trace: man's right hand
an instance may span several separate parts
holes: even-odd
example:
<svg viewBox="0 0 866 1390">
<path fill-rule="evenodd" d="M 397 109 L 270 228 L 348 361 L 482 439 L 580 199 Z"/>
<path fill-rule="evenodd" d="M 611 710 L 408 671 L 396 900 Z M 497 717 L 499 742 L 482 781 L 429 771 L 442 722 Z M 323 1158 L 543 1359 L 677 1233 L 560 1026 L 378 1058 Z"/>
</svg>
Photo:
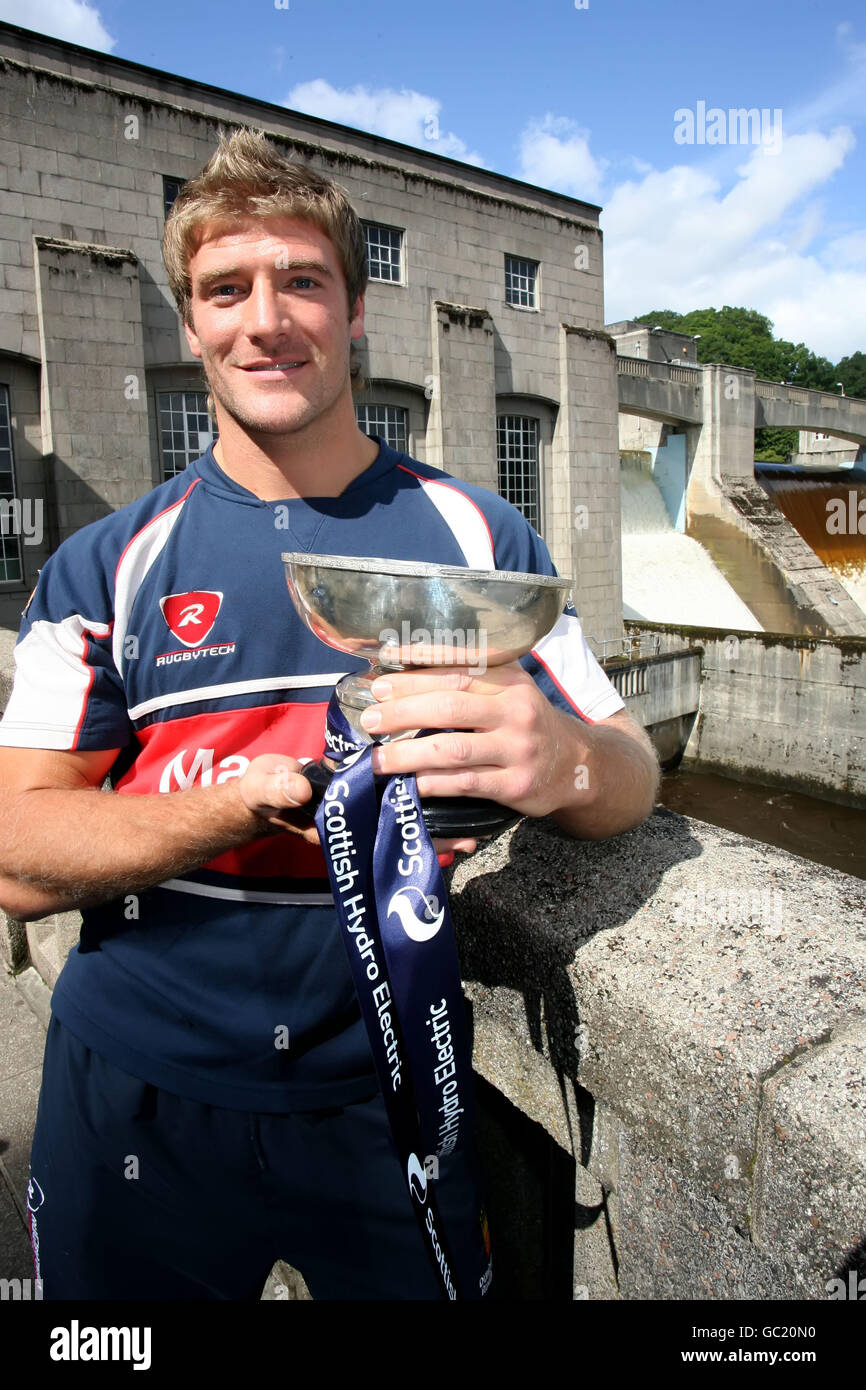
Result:
<svg viewBox="0 0 866 1390">
<path fill-rule="evenodd" d="M 312 798 L 312 785 L 301 773 L 302 764 L 287 756 L 278 754 L 264 754 L 253 758 L 237 785 L 244 804 L 253 812 L 274 827 L 274 833 L 287 830 L 300 835 L 308 843 L 319 844 L 318 831 L 307 815 L 293 815 L 293 809 L 305 805 Z"/>
</svg>

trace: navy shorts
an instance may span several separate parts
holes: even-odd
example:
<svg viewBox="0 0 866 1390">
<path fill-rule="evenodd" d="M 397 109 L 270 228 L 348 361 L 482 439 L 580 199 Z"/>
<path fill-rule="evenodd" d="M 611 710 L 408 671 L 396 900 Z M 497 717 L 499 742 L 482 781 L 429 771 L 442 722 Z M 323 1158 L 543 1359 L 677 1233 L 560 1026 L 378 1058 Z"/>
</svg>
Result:
<svg viewBox="0 0 866 1390">
<path fill-rule="evenodd" d="M 280 1258 L 302 1273 L 314 1299 L 437 1299 L 442 1298 L 393 1145 L 381 1095 L 342 1107 L 299 1113 L 257 1114 L 187 1100 L 125 1073 L 86 1046 L 52 1015 L 49 1027 L 30 1169 L 31 1238 L 45 1299 L 259 1299 L 272 1265 Z M 436 1195 L 444 1218 L 457 1232 L 479 1226 L 467 1163 L 451 1160 L 437 1182 Z"/>
</svg>

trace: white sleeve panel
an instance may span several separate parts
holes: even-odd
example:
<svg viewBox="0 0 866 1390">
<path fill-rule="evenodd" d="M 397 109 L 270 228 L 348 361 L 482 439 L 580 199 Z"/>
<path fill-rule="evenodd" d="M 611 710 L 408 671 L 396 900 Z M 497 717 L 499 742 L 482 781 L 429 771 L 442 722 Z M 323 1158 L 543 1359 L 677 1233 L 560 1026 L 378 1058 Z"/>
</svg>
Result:
<svg viewBox="0 0 866 1390">
<path fill-rule="evenodd" d="M 58 623 L 37 620 L 13 651 L 16 669 L 13 689 L 0 725 L 0 746 L 33 747 L 67 750 L 75 748 L 84 720 L 95 672 L 88 659 L 89 636 L 106 639 L 110 632 L 110 625 L 89 620 L 80 614 L 75 614 Z"/>
<path fill-rule="evenodd" d="M 147 574 L 162 552 L 190 494 L 201 480 L 197 478 L 177 502 L 152 518 L 128 543 L 118 563 L 115 579 L 115 614 L 112 647 L 115 665 L 118 671 L 123 671 L 124 647 L 130 614 L 139 590 Z"/>
<path fill-rule="evenodd" d="M 417 478 L 427 498 L 437 509 L 451 531 L 465 558 L 467 567 L 482 570 L 495 569 L 493 540 L 487 518 L 475 502 L 457 487 L 446 482 L 428 479 L 401 464 L 399 468 Z"/>
<path fill-rule="evenodd" d="M 532 654 L 545 669 L 556 686 L 588 722 L 595 723 L 625 708 L 625 704 L 598 663 L 586 641 L 579 620 L 575 615 L 563 612 L 554 627 L 534 648 Z"/>
</svg>

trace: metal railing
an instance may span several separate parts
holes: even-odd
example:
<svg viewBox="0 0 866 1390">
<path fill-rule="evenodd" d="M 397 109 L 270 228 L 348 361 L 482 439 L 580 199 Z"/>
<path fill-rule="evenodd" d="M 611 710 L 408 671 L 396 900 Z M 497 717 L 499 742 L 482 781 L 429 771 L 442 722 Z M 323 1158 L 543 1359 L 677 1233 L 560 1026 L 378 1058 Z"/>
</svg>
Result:
<svg viewBox="0 0 866 1390">
<path fill-rule="evenodd" d="M 585 632 L 588 642 L 593 646 L 596 657 L 600 663 L 628 660 L 633 661 L 641 660 L 651 656 L 659 656 L 661 648 L 661 636 L 656 634 L 641 634 L 625 635 L 618 638 L 600 640 Z"/>
</svg>

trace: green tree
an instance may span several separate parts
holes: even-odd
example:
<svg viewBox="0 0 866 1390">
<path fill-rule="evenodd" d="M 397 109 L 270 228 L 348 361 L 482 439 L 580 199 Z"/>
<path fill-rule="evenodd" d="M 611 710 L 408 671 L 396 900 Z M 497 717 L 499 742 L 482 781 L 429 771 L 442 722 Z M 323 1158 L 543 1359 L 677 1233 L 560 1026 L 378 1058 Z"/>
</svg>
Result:
<svg viewBox="0 0 866 1390">
<path fill-rule="evenodd" d="M 762 462 L 785 462 L 791 454 L 798 450 L 799 431 L 795 429 L 783 428 L 767 428 L 755 430 L 755 441 L 754 460 Z"/>
<path fill-rule="evenodd" d="M 851 355 L 841 359 L 835 369 L 835 380 L 843 383 L 846 394 L 866 400 L 866 355 L 861 351 L 857 351 Z"/>
<path fill-rule="evenodd" d="M 700 334 L 696 355 L 700 362 L 719 362 L 754 370 L 760 379 L 784 382 L 814 389 L 834 390 L 836 381 L 845 379 L 828 359 L 815 355 L 804 343 L 794 344 L 786 340 L 773 338 L 773 322 L 759 312 L 741 307 L 725 306 L 720 310 L 714 308 L 695 310 L 682 314 L 669 310 L 655 311 L 639 316 L 638 322 L 692 335 Z M 866 386 L 866 361 L 860 353 L 844 361 L 862 360 L 853 369 L 863 375 Z"/>
</svg>

